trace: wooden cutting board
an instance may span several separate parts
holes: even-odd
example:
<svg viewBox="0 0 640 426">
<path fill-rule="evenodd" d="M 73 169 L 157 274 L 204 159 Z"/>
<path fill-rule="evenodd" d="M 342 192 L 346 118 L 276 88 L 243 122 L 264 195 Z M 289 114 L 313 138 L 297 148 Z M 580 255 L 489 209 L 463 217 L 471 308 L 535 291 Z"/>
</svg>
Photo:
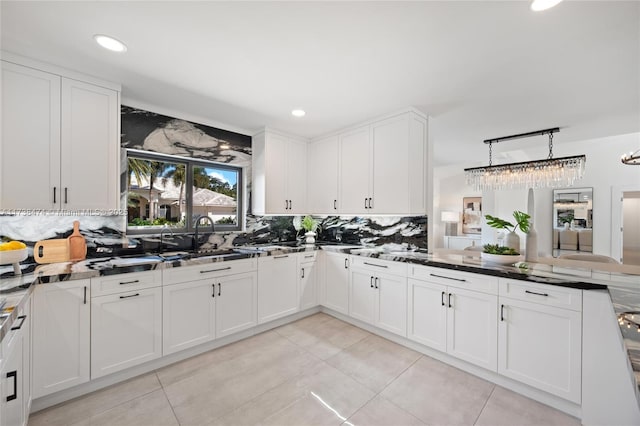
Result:
<svg viewBox="0 0 640 426">
<path fill-rule="evenodd" d="M 35 261 L 40 264 L 48 263 L 65 262 L 70 261 L 69 252 L 69 239 L 51 239 L 49 240 L 42 240 L 35 243 L 33 253 Z"/>
<path fill-rule="evenodd" d="M 75 261 L 83 260 L 86 258 L 87 248 L 86 241 L 79 231 L 79 221 L 73 221 L 73 233 L 68 237 L 69 247 L 69 261 Z"/>
</svg>

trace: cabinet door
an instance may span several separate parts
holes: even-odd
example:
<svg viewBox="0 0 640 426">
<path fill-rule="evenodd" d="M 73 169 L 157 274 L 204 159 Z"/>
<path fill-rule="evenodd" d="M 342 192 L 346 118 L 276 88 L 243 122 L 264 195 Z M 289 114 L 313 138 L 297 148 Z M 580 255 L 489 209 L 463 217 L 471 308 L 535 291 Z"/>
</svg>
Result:
<svg viewBox="0 0 640 426">
<path fill-rule="evenodd" d="M 207 279 L 166 286 L 162 288 L 163 296 L 163 321 L 163 356 L 216 339 L 215 328 L 217 280 Z"/>
<path fill-rule="evenodd" d="M 231 276 L 223 277 L 218 280 L 218 293 L 216 293 L 216 332 L 217 338 L 223 337 L 252 327 L 257 324 L 257 272 L 251 272 Z"/>
<path fill-rule="evenodd" d="M 375 278 L 372 272 L 363 269 L 351 268 L 349 287 L 350 288 L 349 297 L 349 315 L 357 319 L 367 322 L 371 324 L 375 324 L 376 315 L 375 312 L 378 293 L 374 284 Z"/>
<path fill-rule="evenodd" d="M 447 302 L 447 353 L 492 371 L 497 371 L 497 296 L 463 289 L 448 287 Z"/>
<path fill-rule="evenodd" d="M 325 284 L 323 305 L 333 310 L 347 315 L 349 311 L 349 259 L 347 255 L 335 253 L 325 252 Z"/>
<path fill-rule="evenodd" d="M 318 305 L 317 267 L 315 261 L 309 262 L 301 262 L 299 270 L 300 275 L 299 282 L 300 304 L 300 310 L 307 309 Z"/>
<path fill-rule="evenodd" d="M 74 80 L 62 78 L 62 122 L 61 133 L 62 137 L 61 164 L 61 190 L 62 208 L 67 209 L 114 209 L 118 207 L 119 187 L 119 156 L 120 150 L 118 128 L 119 109 L 117 92 L 112 90 Z"/>
<path fill-rule="evenodd" d="M 36 286 L 34 295 L 33 342 L 33 398 L 38 398 L 89 381 L 90 375 L 90 280 L 78 280 Z"/>
<path fill-rule="evenodd" d="M 581 400 L 581 360 L 582 342 L 581 313 L 574 311 L 506 298 L 500 298 L 501 314 L 499 323 L 498 372 L 503 375 L 579 404 Z"/>
<path fill-rule="evenodd" d="M 317 214 L 335 214 L 338 210 L 338 177 L 339 173 L 338 160 L 339 156 L 338 147 L 338 136 L 333 136 L 309 144 L 308 149 L 308 164 L 307 168 L 308 184 L 308 194 L 310 194 L 307 200 L 308 211 Z"/>
<path fill-rule="evenodd" d="M 307 143 L 293 140 L 289 140 L 287 154 L 287 198 L 289 201 L 289 208 L 288 213 L 293 214 L 298 214 L 307 213 Z"/>
<path fill-rule="evenodd" d="M 99 377 L 158 358 L 162 355 L 162 287 L 157 287 L 130 292 L 92 298 L 91 303 L 91 379 Z"/>
<path fill-rule="evenodd" d="M 45 209 L 60 208 L 60 91 L 61 77 L 47 73 L 2 61 L 2 144 L 0 144 L 0 209 Z M 54 190 L 56 194 L 54 203 Z"/>
<path fill-rule="evenodd" d="M 381 328 L 405 337 L 407 336 L 407 281 L 406 277 L 400 277 L 392 275 L 387 275 L 377 274 L 375 283 L 378 293 L 376 313 L 376 325 Z"/>
<path fill-rule="evenodd" d="M 288 213 L 288 199 L 286 190 L 287 186 L 287 155 L 288 141 L 285 137 L 271 133 L 265 135 L 265 146 L 264 150 L 265 160 L 265 213 L 270 213 L 274 214 L 281 213 Z"/>
<path fill-rule="evenodd" d="M 20 426 L 25 424 L 24 399 L 24 391 L 23 387 L 24 379 L 23 375 L 24 371 L 23 360 L 23 336 L 21 332 L 20 334 L 14 336 L 9 352 L 4 360 L 0 378 L 1 388 L 1 402 L 0 421 L 3 426 Z"/>
<path fill-rule="evenodd" d="M 24 410 L 24 418 L 27 419 L 30 411 L 32 400 L 32 376 L 31 372 L 32 368 L 32 319 L 32 314 L 31 305 L 32 299 L 31 296 L 25 305 L 23 315 L 26 317 L 20 329 L 23 335 L 22 345 L 23 343 L 23 388 Z"/>
<path fill-rule="evenodd" d="M 368 199 L 370 196 L 369 190 L 370 174 L 370 130 L 369 126 L 365 126 L 340 136 L 340 166 L 339 209 L 341 213 L 353 214 L 358 213 L 368 213 Z M 391 178 L 392 174 L 387 177 Z"/>
<path fill-rule="evenodd" d="M 412 279 L 408 279 L 408 338 L 446 353 L 447 339 L 447 287 L 443 285 Z"/>
<path fill-rule="evenodd" d="M 410 178 L 415 180 L 415 176 L 409 176 L 408 164 L 410 159 L 409 148 L 409 116 L 405 114 L 400 117 L 396 117 L 376 123 L 371 126 L 372 172 L 371 198 L 372 197 L 370 212 L 382 214 L 409 214 L 409 196 Z"/>
<path fill-rule="evenodd" d="M 297 260 L 295 256 L 289 255 L 279 255 L 260 258 L 258 262 L 258 323 L 263 323 L 297 312 L 299 303 L 298 290 Z"/>
</svg>

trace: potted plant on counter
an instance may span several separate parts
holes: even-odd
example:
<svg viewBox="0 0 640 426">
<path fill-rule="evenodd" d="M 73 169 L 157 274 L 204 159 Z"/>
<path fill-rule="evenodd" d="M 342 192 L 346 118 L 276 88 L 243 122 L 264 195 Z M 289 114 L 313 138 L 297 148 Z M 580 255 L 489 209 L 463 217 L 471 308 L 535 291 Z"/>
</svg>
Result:
<svg viewBox="0 0 640 426">
<path fill-rule="evenodd" d="M 305 237 L 306 237 L 305 244 L 315 244 L 316 231 L 320 228 L 320 222 L 312 217 L 308 215 L 302 219 L 301 224 L 302 229 L 306 230 Z"/>
<path fill-rule="evenodd" d="M 518 251 L 510 247 L 489 244 L 483 245 L 483 250 L 481 254 L 481 258 L 487 261 L 502 264 L 512 264 L 522 260 L 522 257 Z"/>
<path fill-rule="evenodd" d="M 530 215 L 520 211 L 514 211 L 513 216 L 516 222 L 515 225 L 503 219 L 489 215 L 485 215 L 488 225 L 496 229 L 503 229 L 509 231 L 506 237 L 505 246 L 510 247 L 519 253 L 520 247 L 520 238 L 515 232 L 519 227 L 525 235 L 529 230 L 530 224 Z"/>
</svg>

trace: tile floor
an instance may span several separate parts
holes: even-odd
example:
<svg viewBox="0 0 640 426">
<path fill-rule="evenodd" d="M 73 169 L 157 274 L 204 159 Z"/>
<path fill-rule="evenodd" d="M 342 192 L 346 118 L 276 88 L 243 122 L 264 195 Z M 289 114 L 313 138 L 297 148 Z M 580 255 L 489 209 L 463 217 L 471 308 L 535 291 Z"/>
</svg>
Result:
<svg viewBox="0 0 640 426">
<path fill-rule="evenodd" d="M 319 313 L 273 330 L 175 364 L 31 415 L 28 426 L 85 425 L 265 425 L 580 425 L 577 419 L 329 316 Z"/>
</svg>

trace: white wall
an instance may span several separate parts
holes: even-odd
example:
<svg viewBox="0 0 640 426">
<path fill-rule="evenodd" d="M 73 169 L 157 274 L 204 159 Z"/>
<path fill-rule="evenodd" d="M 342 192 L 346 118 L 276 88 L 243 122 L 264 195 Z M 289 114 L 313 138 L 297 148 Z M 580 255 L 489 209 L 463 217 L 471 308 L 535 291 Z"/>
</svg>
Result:
<svg viewBox="0 0 640 426">
<path fill-rule="evenodd" d="M 576 183 L 576 187 L 593 187 L 594 220 L 593 249 L 594 254 L 610 255 L 611 249 L 612 187 L 619 186 L 640 185 L 640 167 L 621 164 L 620 157 L 623 153 L 637 150 L 640 146 L 640 133 L 629 134 L 569 143 L 557 143 L 561 138 L 561 132 L 555 137 L 554 157 L 560 157 L 585 154 L 587 158 L 585 177 Z M 456 173 L 450 166 L 434 170 L 434 183 L 440 194 L 439 199 L 434 199 L 434 212 L 437 228 L 443 226 L 439 221 L 439 211 L 457 202 L 461 205 L 462 198 L 472 193 L 472 188 L 464 184 L 464 168 L 477 166 L 479 164 L 460 164 Z M 513 210 L 527 211 L 527 189 L 519 190 L 491 191 L 483 191 L 483 213 L 511 219 Z M 535 207 L 534 224 L 538 234 L 538 248 L 541 255 L 551 255 L 552 227 L 552 189 L 535 189 Z M 531 148 L 517 151 L 517 155 L 528 157 L 516 161 L 536 160 L 546 158 L 548 147 L 543 143 Z M 483 230 L 483 243 L 495 242 L 495 230 L 484 225 Z M 524 247 L 524 237 L 520 242 Z M 497 164 L 511 161 L 498 161 Z"/>
</svg>

